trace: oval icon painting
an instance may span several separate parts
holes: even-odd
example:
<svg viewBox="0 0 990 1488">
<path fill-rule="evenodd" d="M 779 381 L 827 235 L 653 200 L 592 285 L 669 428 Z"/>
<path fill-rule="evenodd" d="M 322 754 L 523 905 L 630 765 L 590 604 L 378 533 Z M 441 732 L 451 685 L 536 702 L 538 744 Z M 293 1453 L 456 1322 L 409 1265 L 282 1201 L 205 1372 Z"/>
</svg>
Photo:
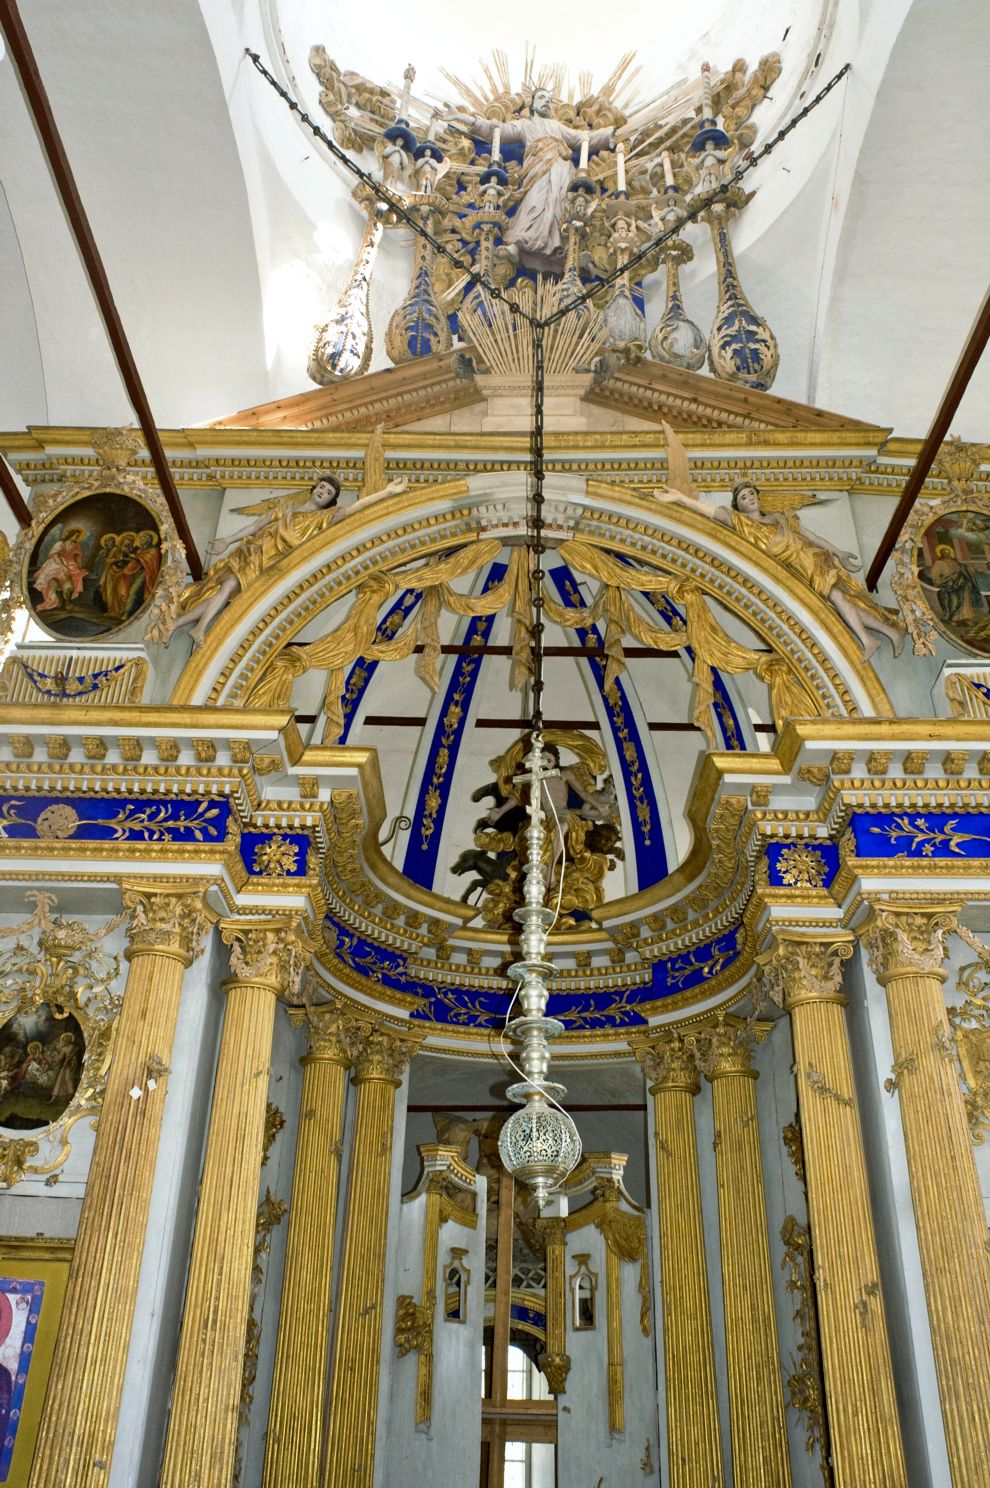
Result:
<svg viewBox="0 0 990 1488">
<path fill-rule="evenodd" d="M 61 1116 L 74 1096 L 80 1078 L 85 1050 L 85 1039 L 80 1025 L 72 1015 L 56 1018 L 47 1002 L 13 1015 L 0 1029 L 0 1128 L 26 1131 L 46 1127 Z"/>
<path fill-rule="evenodd" d="M 28 559 L 24 593 L 33 617 L 51 634 L 66 641 L 91 639 L 113 632 L 136 618 L 150 602 L 162 565 L 161 534 L 157 518 L 149 508 L 135 498 L 116 492 L 98 492 L 79 497 L 53 514 L 38 539 Z"/>
<path fill-rule="evenodd" d="M 915 560 L 917 575 L 936 626 L 950 642 L 979 656 L 990 656 L 990 513 L 962 505 L 936 515 L 920 532 Z"/>
</svg>

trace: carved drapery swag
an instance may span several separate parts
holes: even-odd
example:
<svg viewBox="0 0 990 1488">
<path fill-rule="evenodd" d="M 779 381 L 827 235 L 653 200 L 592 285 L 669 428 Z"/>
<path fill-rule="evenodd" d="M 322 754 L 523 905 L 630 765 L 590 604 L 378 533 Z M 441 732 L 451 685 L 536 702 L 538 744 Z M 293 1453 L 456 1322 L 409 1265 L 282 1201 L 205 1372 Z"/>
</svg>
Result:
<svg viewBox="0 0 990 1488">
<path fill-rule="evenodd" d="M 288 707 L 294 681 L 311 670 L 327 671 L 325 744 L 336 741 L 343 728 L 343 695 L 347 670 L 360 658 L 375 662 L 403 661 L 421 647 L 415 670 L 434 694 L 440 687 L 439 619 L 442 611 L 464 617 L 491 616 L 508 605 L 512 621 L 511 688 L 520 691 L 531 671 L 530 559 L 526 547 L 512 549 L 504 578 L 482 595 L 467 597 L 450 586 L 495 559 L 503 549 L 499 539 L 482 539 L 446 557 L 412 569 L 376 572 L 360 585 L 346 618 L 329 634 L 305 646 L 291 644 L 278 653 L 250 691 L 248 702 L 257 707 Z M 544 598 L 547 618 L 568 629 L 586 628 L 604 620 L 606 668 L 602 686 L 609 694 L 626 668 L 625 636 L 656 651 L 671 652 L 690 647 L 693 654 L 693 723 L 704 732 L 710 748 L 718 747 L 713 720 L 713 669 L 735 675 L 751 671 L 769 687 L 772 714 L 778 728 L 790 717 L 819 715 L 823 707 L 783 656 L 763 654 L 731 639 L 711 613 L 699 588 L 688 578 L 630 568 L 608 553 L 578 539 L 563 542 L 559 555 L 572 567 L 602 584 L 592 604 L 571 608 Z M 421 607 L 399 635 L 387 640 L 378 636 L 380 607 L 403 589 L 422 591 Z M 684 610 L 684 624 L 670 628 L 653 624 L 640 613 L 631 595 L 635 593 L 661 593 Z"/>
<path fill-rule="evenodd" d="M 611 555 L 577 539 L 561 544 L 560 555 L 570 566 L 600 581 L 602 588 L 591 606 L 570 609 L 546 598 L 543 603 L 549 620 L 569 628 L 584 628 L 604 618 L 606 663 L 604 687 L 608 693 L 626 667 L 623 642 L 628 633 L 640 644 L 667 653 L 690 646 L 694 654 L 692 722 L 703 731 L 711 748 L 717 748 L 712 711 L 714 699 L 713 668 L 735 675 L 751 671 L 768 686 L 774 722 L 779 728 L 788 717 L 819 715 L 821 706 L 782 657 L 763 654 L 732 640 L 713 617 L 700 590 L 689 579 L 631 569 Z M 628 591 L 661 593 L 684 610 L 685 625 L 669 629 L 652 625 L 637 609 Z"/>
<path fill-rule="evenodd" d="M 254 706 L 287 706 L 294 680 L 309 670 L 326 670 L 328 677 L 324 706 L 327 719 L 324 742 L 335 742 L 343 728 L 342 696 L 347 668 L 361 656 L 370 661 L 396 661 L 406 659 L 422 646 L 415 671 L 434 693 L 439 689 L 440 644 L 438 623 L 441 611 L 471 618 L 492 615 L 510 603 L 514 622 L 511 687 L 520 689 L 531 668 L 526 620 L 529 604 L 527 549 L 513 550 L 504 579 L 485 594 L 477 597 L 460 595 L 449 585 L 498 557 L 502 543 L 493 539 L 476 542 L 448 557 L 413 570 L 375 573 L 360 586 L 348 615 L 333 632 L 306 647 L 288 646 L 279 654 L 249 695 Z M 381 605 L 404 588 L 422 590 L 423 597 L 419 612 L 395 639 L 382 640 L 375 638 Z"/>
</svg>

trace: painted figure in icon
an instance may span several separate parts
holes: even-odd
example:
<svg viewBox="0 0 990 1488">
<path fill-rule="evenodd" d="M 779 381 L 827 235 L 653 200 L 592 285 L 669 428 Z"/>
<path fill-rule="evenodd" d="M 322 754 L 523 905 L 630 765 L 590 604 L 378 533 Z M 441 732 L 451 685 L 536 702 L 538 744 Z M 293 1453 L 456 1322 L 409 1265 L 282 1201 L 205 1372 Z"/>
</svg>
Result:
<svg viewBox="0 0 990 1488">
<path fill-rule="evenodd" d="M 106 534 L 100 542 L 103 558 L 99 589 L 107 615 L 114 620 L 123 620 L 138 610 L 154 588 L 161 566 L 157 534 L 149 529 L 138 533 L 131 531 L 120 534 Z"/>
<path fill-rule="evenodd" d="M 85 564 L 82 528 L 72 526 L 59 535 L 58 528 L 52 535 L 53 539 L 32 579 L 33 587 L 42 595 L 42 601 L 37 606 L 38 612 L 68 607 L 82 594 L 84 583 L 89 571 Z"/>
<path fill-rule="evenodd" d="M 929 570 L 930 582 L 936 590 L 939 607 L 945 622 L 964 621 L 974 621 L 986 612 L 986 602 L 974 576 L 965 568 L 951 545 L 942 541 L 936 545 L 934 559 Z"/>
</svg>

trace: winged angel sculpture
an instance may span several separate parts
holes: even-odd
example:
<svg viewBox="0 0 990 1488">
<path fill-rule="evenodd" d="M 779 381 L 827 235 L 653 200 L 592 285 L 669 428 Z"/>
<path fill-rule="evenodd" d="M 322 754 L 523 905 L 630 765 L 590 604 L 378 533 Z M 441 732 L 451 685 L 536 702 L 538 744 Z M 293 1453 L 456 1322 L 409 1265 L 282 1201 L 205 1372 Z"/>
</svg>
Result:
<svg viewBox="0 0 990 1488">
<path fill-rule="evenodd" d="M 832 605 L 858 640 L 865 660 L 876 653 L 883 635 L 890 639 L 895 656 L 901 654 L 907 630 L 898 612 L 882 605 L 852 573 L 863 565 L 855 553 L 839 549 L 826 538 L 805 528 L 796 514 L 797 508 L 816 503 L 818 499 L 779 492 L 761 494 L 751 480 L 738 481 L 732 490 L 731 507 L 717 507 L 701 500 L 691 479 L 686 451 L 674 431 L 664 422 L 668 459 L 668 489 L 655 492 L 658 500 L 702 512 L 725 525 L 783 565 Z"/>
<path fill-rule="evenodd" d="M 322 472 L 308 490 L 273 496 L 234 510 L 237 515 L 252 516 L 254 520 L 225 538 L 213 539 L 206 552 L 215 559 L 204 578 L 183 588 L 173 606 L 153 617 L 146 636 L 167 645 L 176 632 L 189 626 L 195 648 L 202 645 L 210 627 L 232 599 L 282 557 L 319 532 L 375 500 L 405 490 L 406 478 L 386 481 L 383 445 L 383 424 L 373 433 L 365 456 L 362 485 L 357 500 L 345 509 L 338 506 L 342 485 L 335 471 Z"/>
</svg>

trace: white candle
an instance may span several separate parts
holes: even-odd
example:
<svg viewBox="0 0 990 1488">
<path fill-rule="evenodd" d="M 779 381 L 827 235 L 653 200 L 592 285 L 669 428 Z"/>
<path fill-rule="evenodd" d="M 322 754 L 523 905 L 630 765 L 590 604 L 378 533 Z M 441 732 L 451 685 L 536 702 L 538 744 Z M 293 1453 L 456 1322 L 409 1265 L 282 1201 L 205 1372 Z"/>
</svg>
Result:
<svg viewBox="0 0 990 1488">
<path fill-rule="evenodd" d="M 623 194 L 626 190 L 625 159 L 625 144 L 621 140 L 616 147 L 617 192 Z"/>
<path fill-rule="evenodd" d="M 587 169 L 588 164 L 590 136 L 587 132 L 582 139 L 580 147 L 579 169 L 583 171 Z"/>
<path fill-rule="evenodd" d="M 714 117 L 713 112 L 710 63 L 704 62 L 702 66 L 703 111 L 703 118 L 707 120 Z"/>
<path fill-rule="evenodd" d="M 427 138 L 430 142 L 435 140 L 438 120 L 438 115 L 434 112 L 430 120 Z"/>
<path fill-rule="evenodd" d="M 675 185 L 671 159 L 669 152 L 665 150 L 662 155 L 662 159 L 665 187 L 670 188 Z"/>
<path fill-rule="evenodd" d="M 500 149 L 500 141 L 501 133 L 499 124 L 493 127 L 491 151 L 492 165 L 499 163 L 501 158 Z"/>
<path fill-rule="evenodd" d="M 416 76 L 415 69 L 412 64 L 408 64 L 403 74 L 404 85 L 399 105 L 397 117 L 404 119 L 408 117 L 408 110 L 412 84 Z"/>
</svg>

